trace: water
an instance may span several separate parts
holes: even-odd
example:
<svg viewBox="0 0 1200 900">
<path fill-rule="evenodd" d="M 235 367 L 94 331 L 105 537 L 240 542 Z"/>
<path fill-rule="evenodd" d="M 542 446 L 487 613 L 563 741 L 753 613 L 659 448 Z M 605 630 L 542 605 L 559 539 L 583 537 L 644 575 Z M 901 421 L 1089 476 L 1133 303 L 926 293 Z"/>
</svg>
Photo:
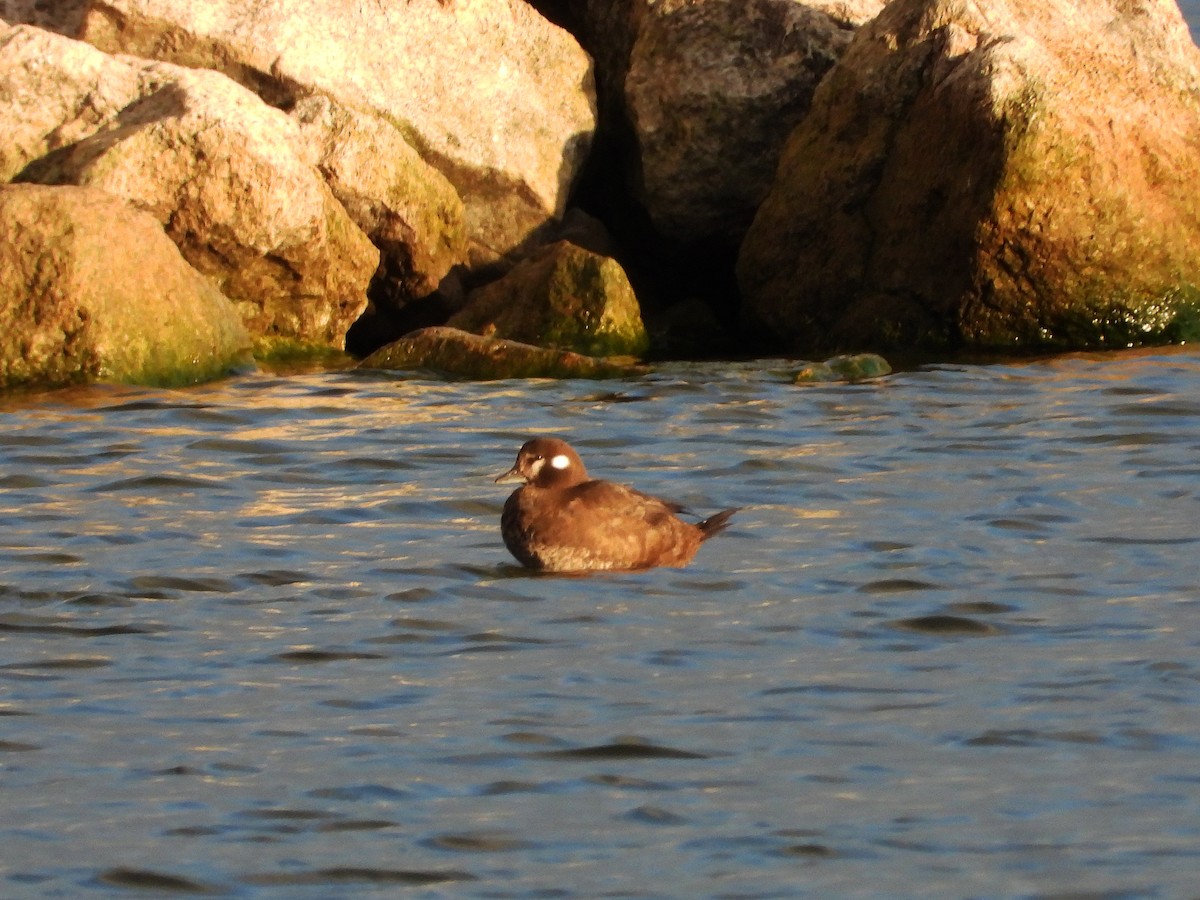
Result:
<svg viewBox="0 0 1200 900">
<path fill-rule="evenodd" d="M 1179 0 L 1178 4 L 1185 19 L 1189 27 L 1194 42 L 1200 39 L 1200 0 Z"/>
<path fill-rule="evenodd" d="M 760 366 L 691 366 L 628 382 L 445 383 L 376 374 L 257 375 L 185 391 L 91 388 L 7 402 L 0 441 L 0 897 L 193 894 L 262 898 L 409 897 L 1193 896 L 1200 867 L 1200 535 L 1200 353 L 1178 352 L 1001 365 L 929 367 L 868 385 L 795 388 Z M 596 475 L 634 483 L 705 513 L 742 505 L 730 531 L 703 547 L 692 568 L 582 577 L 531 576 L 511 564 L 497 534 L 505 487 L 491 484 L 530 433 L 569 435 Z"/>
</svg>

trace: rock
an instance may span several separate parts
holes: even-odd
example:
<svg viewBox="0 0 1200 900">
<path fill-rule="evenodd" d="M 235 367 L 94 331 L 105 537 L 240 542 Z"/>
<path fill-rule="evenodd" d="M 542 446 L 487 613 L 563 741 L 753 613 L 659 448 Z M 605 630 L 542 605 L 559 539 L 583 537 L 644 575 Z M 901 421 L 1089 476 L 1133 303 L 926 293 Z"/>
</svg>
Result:
<svg viewBox="0 0 1200 900">
<path fill-rule="evenodd" d="M 883 6 L 884 0 L 826 3 L 815 0 L 659 0 L 649 3 L 639 25 L 624 86 L 628 112 L 637 136 L 642 201 L 659 232 L 673 239 L 690 242 L 715 236 L 739 241 L 769 187 L 784 140 L 808 110 L 815 87 L 852 38 L 855 25 L 871 19 Z"/>
<path fill-rule="evenodd" d="M 792 373 L 791 380 L 796 384 L 811 384 L 835 382 L 848 382 L 855 383 L 879 378 L 891 373 L 892 369 L 885 359 L 875 354 L 865 353 L 859 354 L 835 356 L 823 362 L 808 363 Z"/>
<path fill-rule="evenodd" d="M 5 29 L 0 25 L 0 155 L 0 181 L 11 181 L 32 161 L 93 134 L 111 123 L 138 94 L 138 68 L 110 58 L 84 43 L 69 40 L 28 25 Z"/>
<path fill-rule="evenodd" d="M 696 298 L 689 298 L 673 304 L 648 320 L 647 327 L 651 337 L 651 343 L 655 355 L 661 358 L 682 359 L 712 357 L 735 352 L 734 339 L 735 333 L 720 320 L 708 304 Z"/>
<path fill-rule="evenodd" d="M 565 241 L 555 242 L 512 269 L 507 275 L 471 293 L 464 308 L 449 319 L 449 326 L 556 349 L 571 350 L 591 356 L 629 355 L 638 357 L 647 350 L 648 340 L 636 297 L 622 268 L 615 260 L 590 252 Z"/>
<path fill-rule="evenodd" d="M 73 37 L 77 35 L 81 25 L 83 13 L 87 0 L 29 0 L 0 0 L 0 19 L 13 25 L 28 24 Z"/>
<path fill-rule="evenodd" d="M 352 109 L 322 94 L 302 98 L 289 113 L 299 123 L 303 139 L 316 151 L 316 165 L 337 198 L 355 222 L 382 252 L 385 266 L 401 292 L 411 298 L 422 298 L 435 291 L 453 267 L 466 262 L 468 243 L 463 203 L 452 185 L 437 170 L 425 163 L 391 123 L 371 114 Z"/>
<path fill-rule="evenodd" d="M 892 372 L 892 368 L 884 358 L 876 354 L 870 353 L 841 355 L 830 358 L 825 363 L 832 371 L 845 380 L 855 382 L 874 379 L 888 375 Z"/>
<path fill-rule="evenodd" d="M 247 360 L 250 340 L 233 305 L 211 283 L 187 264 L 155 218 L 104 192 L 87 188 L 0 184 L 0 230 L 7 236 L 0 244 L 0 388 L 28 385 L 48 386 L 95 380 L 180 385 L 214 377 Z"/>
<path fill-rule="evenodd" d="M 1200 57 L 1174 4 L 1109 0 L 1014 0 L 986 4 L 953 0 L 894 0 L 877 19 L 862 29 L 817 91 L 811 112 L 787 142 L 777 177 L 743 244 L 737 270 L 749 326 L 763 327 L 796 349 L 845 345 L 1020 348 L 1088 348 L 1200 337 L 1200 208 L 1193 199 L 1200 176 Z"/>
<path fill-rule="evenodd" d="M 264 351 L 294 344 L 341 348 L 347 330 L 366 305 L 366 290 L 379 254 L 333 196 L 317 169 L 309 163 L 297 124 L 236 83 L 215 72 L 104 55 L 84 44 L 34 29 L 19 28 L 0 42 L 0 90 L 29 101 L 0 108 L 0 134 L 11 128 L 26 138 L 17 142 L 25 157 L 52 150 L 20 170 L 19 181 L 97 187 L 122 197 L 159 218 L 188 261 L 237 304 L 248 327 Z M 61 120 L 36 112 L 43 96 Z M 33 128 L 23 119 L 29 106 L 35 108 Z"/>
<path fill-rule="evenodd" d="M 627 360 L 594 358 L 572 352 L 542 348 L 523 343 L 474 334 L 450 327 L 431 327 L 414 332 L 370 355 L 359 364 L 360 369 L 428 370 L 441 374 L 479 380 L 494 380 L 516 378 L 580 378 L 593 379 L 629 377 L 645 374 L 645 369 Z"/>
<path fill-rule="evenodd" d="M 215 68 L 246 84 L 276 105 L 286 106 L 312 93 L 326 94 L 348 107 L 365 110 L 392 122 L 425 160 L 447 176 L 465 202 L 474 265 L 493 261 L 520 246 L 538 229 L 564 212 L 569 187 L 587 152 L 594 124 L 594 92 L 589 58 L 570 36 L 538 15 L 524 0 L 408 0 L 402 3 L 337 0 L 313 5 L 267 0 L 248 5 L 240 0 L 207 0 L 203 3 L 180 3 L 175 0 L 91 0 L 81 32 L 86 40 L 107 51 L 132 53 L 188 65 Z"/>
<path fill-rule="evenodd" d="M 547 234 L 547 244 L 559 240 L 565 240 L 576 246 L 602 256 L 615 257 L 618 251 L 617 243 L 608 227 L 597 218 L 578 208 L 572 207 L 567 210 L 557 227 Z"/>
</svg>

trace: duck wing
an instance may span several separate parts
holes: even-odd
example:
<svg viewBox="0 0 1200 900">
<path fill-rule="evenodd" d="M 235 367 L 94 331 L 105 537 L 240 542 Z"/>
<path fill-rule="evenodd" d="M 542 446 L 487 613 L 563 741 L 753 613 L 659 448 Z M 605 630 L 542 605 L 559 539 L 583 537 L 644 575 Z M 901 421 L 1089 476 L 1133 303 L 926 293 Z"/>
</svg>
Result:
<svg viewBox="0 0 1200 900">
<path fill-rule="evenodd" d="M 622 523 L 637 527 L 638 523 L 658 526 L 676 518 L 676 514 L 683 511 L 682 506 L 650 495 L 624 485 L 601 480 L 591 480 L 570 489 L 570 505 L 574 515 L 584 514 L 596 520 L 606 519 L 614 526 Z"/>
<path fill-rule="evenodd" d="M 571 523 L 563 531 L 572 534 L 574 540 L 593 548 L 603 548 L 603 554 L 618 568 L 638 568 L 657 565 L 681 565 L 691 559 L 702 538 L 698 528 L 677 518 L 675 505 L 628 487 L 600 480 L 592 480 L 568 489 L 568 501 L 563 508 Z"/>
</svg>

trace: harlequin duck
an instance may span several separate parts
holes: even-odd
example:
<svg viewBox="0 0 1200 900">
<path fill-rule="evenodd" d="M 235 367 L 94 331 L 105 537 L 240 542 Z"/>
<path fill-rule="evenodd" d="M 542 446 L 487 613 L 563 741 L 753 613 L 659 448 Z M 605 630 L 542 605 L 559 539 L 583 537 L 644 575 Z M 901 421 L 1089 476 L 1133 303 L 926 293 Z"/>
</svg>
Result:
<svg viewBox="0 0 1200 900">
<path fill-rule="evenodd" d="M 495 479 L 497 483 L 513 481 L 524 482 L 506 501 L 501 520 L 502 537 L 508 550 L 526 567 L 555 572 L 573 572 L 589 570 L 632 570 L 659 566 L 682 567 L 691 561 L 701 543 L 724 529 L 736 509 L 724 510 L 694 525 L 677 518 L 680 507 L 615 483 L 590 479 L 578 454 L 563 440 L 542 437 L 530 440 L 521 447 L 513 467 Z"/>
</svg>

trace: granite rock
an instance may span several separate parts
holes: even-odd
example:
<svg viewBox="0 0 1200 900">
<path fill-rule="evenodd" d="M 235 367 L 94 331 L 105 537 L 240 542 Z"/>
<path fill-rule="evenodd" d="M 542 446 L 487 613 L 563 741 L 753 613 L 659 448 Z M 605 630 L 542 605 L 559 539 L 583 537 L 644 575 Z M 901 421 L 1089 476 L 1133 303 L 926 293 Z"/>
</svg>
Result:
<svg viewBox="0 0 1200 900">
<path fill-rule="evenodd" d="M 184 260 L 157 220 L 104 191 L 90 188 L 0 184 L 0 230 L 7 236 L 0 244 L 0 387 L 49 386 L 99 380 L 155 384 L 184 384 L 215 377 L 248 360 L 250 340 L 232 303 Z"/>
<path fill-rule="evenodd" d="M 1200 181 L 1200 56 L 1174 3 L 1167 0 L 896 0 L 861 30 L 816 92 L 812 110 L 788 140 L 775 181 L 742 246 L 738 267 L 746 325 L 769 333 L 794 349 L 843 346 L 1029 349 L 1099 348 L 1200 337 L 1200 210 L 1193 187 Z"/>
<path fill-rule="evenodd" d="M 622 268 L 614 259 L 591 252 L 564 240 L 546 247 L 501 278 L 471 293 L 464 308 L 449 319 L 450 326 L 556 349 L 569 350 L 592 356 L 628 355 L 639 356 L 647 350 L 648 340 L 636 296 Z"/>
</svg>

